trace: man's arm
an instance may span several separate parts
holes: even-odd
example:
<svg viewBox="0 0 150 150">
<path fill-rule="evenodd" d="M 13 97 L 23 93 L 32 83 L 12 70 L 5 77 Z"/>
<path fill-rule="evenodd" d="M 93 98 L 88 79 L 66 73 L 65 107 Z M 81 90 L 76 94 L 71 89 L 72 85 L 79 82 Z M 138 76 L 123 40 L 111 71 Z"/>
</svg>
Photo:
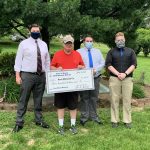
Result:
<svg viewBox="0 0 150 150">
<path fill-rule="evenodd" d="M 45 71 L 49 71 L 50 69 L 50 55 L 46 44 L 47 53 L 45 57 Z"/>
<path fill-rule="evenodd" d="M 119 73 L 113 66 L 109 66 L 108 69 L 108 70 L 114 74 L 114 75 L 118 76 L 119 74 Z"/>
<path fill-rule="evenodd" d="M 106 60 L 105 64 L 107 69 L 112 73 L 117 76 L 119 75 L 119 73 L 112 65 L 112 59 L 111 50 L 107 53 Z"/>
<path fill-rule="evenodd" d="M 125 72 L 127 75 L 131 73 L 135 70 L 135 65 L 131 65 Z"/>
<path fill-rule="evenodd" d="M 98 50 L 99 60 L 99 64 L 100 65 L 96 66 L 97 67 L 93 69 L 95 75 L 96 73 L 99 74 L 99 73 L 103 68 L 105 64 L 105 63 L 102 53 L 101 54 L 100 50 Z"/>
<path fill-rule="evenodd" d="M 119 75 L 119 79 L 122 80 L 125 78 L 126 78 L 126 76 L 133 72 L 137 65 L 137 62 L 135 53 L 132 49 L 131 63 L 133 64 L 124 72 L 126 73 L 122 73 Z"/>
<path fill-rule="evenodd" d="M 15 61 L 14 69 L 16 72 L 16 83 L 20 85 L 22 82 L 20 74 L 22 64 L 23 52 L 23 48 L 21 43 L 20 42 L 18 49 Z"/>
</svg>

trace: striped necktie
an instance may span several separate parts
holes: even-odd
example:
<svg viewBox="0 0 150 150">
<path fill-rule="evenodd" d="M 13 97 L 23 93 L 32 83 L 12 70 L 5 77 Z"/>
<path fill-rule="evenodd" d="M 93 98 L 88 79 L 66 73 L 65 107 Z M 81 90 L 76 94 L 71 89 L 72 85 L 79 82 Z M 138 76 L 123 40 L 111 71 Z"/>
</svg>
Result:
<svg viewBox="0 0 150 150">
<path fill-rule="evenodd" d="M 89 67 L 92 68 L 93 68 L 93 58 L 92 60 L 91 50 L 89 48 L 88 53 L 89 63 Z"/>
<path fill-rule="evenodd" d="M 35 42 L 37 46 L 37 73 L 40 75 L 42 71 L 42 65 L 41 54 L 39 46 L 37 40 L 35 40 Z"/>
</svg>

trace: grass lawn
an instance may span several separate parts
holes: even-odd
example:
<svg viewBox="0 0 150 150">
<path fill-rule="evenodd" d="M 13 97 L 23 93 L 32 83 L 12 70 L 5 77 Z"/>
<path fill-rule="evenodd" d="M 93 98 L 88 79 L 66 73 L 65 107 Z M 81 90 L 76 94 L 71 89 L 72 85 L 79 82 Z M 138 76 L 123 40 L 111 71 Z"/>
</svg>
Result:
<svg viewBox="0 0 150 150">
<path fill-rule="evenodd" d="M 57 133 L 57 118 L 55 112 L 44 112 L 45 120 L 51 125 L 51 129 L 43 129 L 37 126 L 33 122 L 33 112 L 27 112 L 25 119 L 25 124 L 23 129 L 18 133 L 13 133 L 11 132 L 15 122 L 15 112 L 0 111 L 0 149 L 3 150 L 150 150 L 150 141 L 149 143 L 150 136 L 150 118 L 149 120 L 150 112 L 150 108 L 146 108 L 142 111 L 133 111 L 133 129 L 126 129 L 121 122 L 119 127 L 115 129 L 111 128 L 110 123 L 110 115 L 109 109 L 104 109 L 98 110 L 99 114 L 101 114 L 102 120 L 104 121 L 104 125 L 100 127 L 97 123 L 89 122 L 84 127 L 80 126 L 77 121 L 78 134 L 72 135 L 69 130 L 70 124 L 68 113 L 67 113 L 65 121 L 65 136 L 62 136 Z M 79 121 L 79 115 L 78 118 Z"/>
<path fill-rule="evenodd" d="M 137 57 L 138 64 L 137 68 L 134 73 L 134 78 L 135 80 L 139 80 L 142 72 L 145 72 L 145 83 L 150 84 L 150 68 L 149 66 L 150 56 L 146 58 L 146 56 L 145 58 L 142 54 Z M 8 40 L 8 42 L 0 42 L 0 49 L 2 50 L 2 54 L 4 52 L 15 52 L 17 51 L 18 43 L 14 42 L 11 42 L 11 44 Z M 50 44 L 50 53 L 53 53 L 57 51 L 58 50 L 63 48 L 61 40 L 57 38 L 53 38 Z M 94 45 L 96 48 L 100 48 L 100 49 L 102 52 L 104 56 L 105 59 L 106 57 L 106 55 L 109 50 L 109 47 L 108 49 L 107 45 L 100 43 L 94 43 Z"/>
</svg>

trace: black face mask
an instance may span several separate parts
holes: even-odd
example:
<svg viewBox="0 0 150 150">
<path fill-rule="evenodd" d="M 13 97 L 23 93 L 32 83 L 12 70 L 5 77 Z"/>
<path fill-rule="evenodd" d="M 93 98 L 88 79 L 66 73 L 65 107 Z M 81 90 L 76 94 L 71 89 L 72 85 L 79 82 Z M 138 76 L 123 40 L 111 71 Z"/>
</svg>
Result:
<svg viewBox="0 0 150 150">
<path fill-rule="evenodd" d="M 40 32 L 31 32 L 31 37 L 34 39 L 38 39 L 40 36 Z"/>
</svg>

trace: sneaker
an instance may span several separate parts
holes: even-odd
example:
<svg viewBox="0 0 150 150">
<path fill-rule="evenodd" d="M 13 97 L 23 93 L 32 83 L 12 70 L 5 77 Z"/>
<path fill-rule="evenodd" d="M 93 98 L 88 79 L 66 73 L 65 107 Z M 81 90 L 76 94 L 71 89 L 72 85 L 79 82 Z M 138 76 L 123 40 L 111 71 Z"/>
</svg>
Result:
<svg viewBox="0 0 150 150">
<path fill-rule="evenodd" d="M 72 125 L 70 129 L 70 130 L 72 133 L 73 134 L 77 134 L 77 130 L 75 126 L 76 125 Z"/>
<path fill-rule="evenodd" d="M 64 135 L 64 127 L 62 126 L 60 126 L 58 132 L 59 134 Z"/>
</svg>

